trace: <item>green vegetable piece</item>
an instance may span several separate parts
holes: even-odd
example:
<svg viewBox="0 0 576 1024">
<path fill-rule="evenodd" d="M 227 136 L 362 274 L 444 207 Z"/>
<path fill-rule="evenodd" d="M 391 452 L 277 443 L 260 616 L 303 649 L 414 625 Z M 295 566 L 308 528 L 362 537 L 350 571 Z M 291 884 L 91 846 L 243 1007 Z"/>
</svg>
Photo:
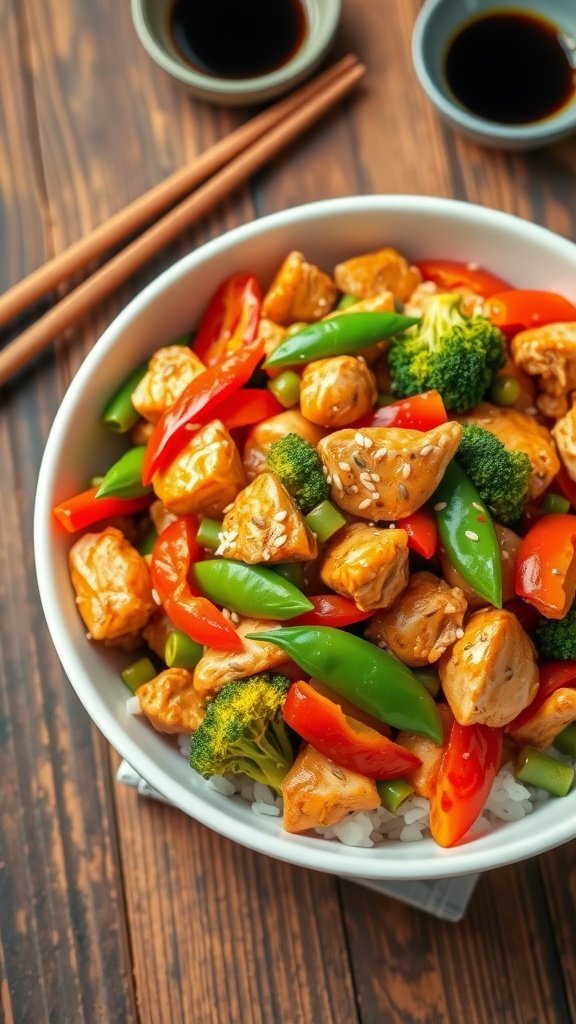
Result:
<svg viewBox="0 0 576 1024">
<path fill-rule="evenodd" d="M 576 722 L 573 722 L 564 728 L 556 737 L 554 741 L 553 746 L 560 752 L 576 760 Z"/>
<path fill-rule="evenodd" d="M 200 547 L 211 550 L 216 550 L 220 544 L 220 534 L 222 527 L 222 522 L 218 520 L 206 517 L 202 519 L 197 532 L 197 541 Z"/>
<path fill-rule="evenodd" d="M 539 653 L 547 658 L 562 660 L 576 660 L 576 602 L 574 602 L 565 617 L 557 620 L 541 616 L 536 627 L 532 637 Z"/>
<path fill-rule="evenodd" d="M 570 501 L 562 495 L 552 492 L 548 492 L 545 496 L 541 506 L 544 512 L 548 514 L 567 514 L 570 509 Z"/>
<path fill-rule="evenodd" d="M 151 660 L 147 657 L 143 657 L 138 660 L 126 668 L 121 674 L 123 680 L 133 693 L 142 685 L 154 679 L 158 674 Z"/>
<path fill-rule="evenodd" d="M 435 699 L 438 695 L 440 690 L 441 684 L 437 670 L 432 667 L 416 668 L 412 669 L 415 676 L 420 683 L 430 694 Z"/>
<path fill-rule="evenodd" d="M 433 389 L 439 391 L 447 409 L 462 413 L 471 409 L 479 403 L 489 386 L 495 373 L 504 366 L 506 359 L 504 336 L 487 318 L 479 316 L 465 317 L 460 310 L 461 296 L 452 293 L 432 296 L 428 303 L 419 330 L 392 341 L 388 354 L 388 364 L 392 378 L 392 391 L 398 397 L 408 397 Z"/>
<path fill-rule="evenodd" d="M 321 543 L 327 540 L 347 523 L 347 519 L 331 501 L 325 500 L 311 510 L 306 517 L 306 522 L 311 531 L 315 533 L 318 539 Z"/>
<path fill-rule="evenodd" d="M 165 645 L 164 654 L 164 659 L 168 668 L 183 668 L 191 670 L 195 668 L 203 654 L 204 649 L 202 645 L 194 641 L 183 632 L 178 630 L 174 630 L 168 634 Z"/>
<path fill-rule="evenodd" d="M 138 546 L 139 553 L 143 556 L 151 555 L 158 535 L 158 534 L 154 526 L 147 533 Z"/>
<path fill-rule="evenodd" d="M 531 463 L 528 455 L 522 451 L 510 451 L 494 434 L 474 424 L 463 423 L 462 428 L 462 435 L 456 455 L 459 463 L 478 490 L 481 497 L 490 508 L 497 519 L 506 524 L 513 524 L 519 520 L 528 497 L 528 490 L 531 473 Z"/>
<path fill-rule="evenodd" d="M 300 399 L 300 389 L 301 383 L 299 375 L 291 370 L 286 370 L 269 382 L 268 387 L 270 391 L 285 408 L 291 408 L 298 404 Z"/>
<path fill-rule="evenodd" d="M 133 405 L 131 397 L 137 386 L 145 375 L 148 369 L 148 361 L 139 367 L 124 383 L 113 396 L 106 407 L 102 416 L 103 423 L 116 433 L 124 433 L 130 430 L 140 419 L 140 415 Z"/>
<path fill-rule="evenodd" d="M 274 643 L 288 654 L 300 668 L 366 712 L 400 730 L 408 730 L 428 737 L 438 744 L 442 742 L 443 733 L 441 721 L 434 701 L 410 670 L 388 652 L 353 634 L 336 628 L 324 626 L 293 626 L 274 629 L 247 635 L 251 639 Z"/>
<path fill-rule="evenodd" d="M 217 604 L 228 608 L 243 616 L 286 620 L 313 609 L 313 605 L 297 588 L 270 569 L 225 559 L 216 559 L 195 563 L 192 572 L 192 578 L 204 595 Z"/>
<path fill-rule="evenodd" d="M 317 505 L 327 499 L 329 490 L 323 471 L 322 461 L 316 449 L 305 439 L 294 433 L 290 433 L 272 444 L 266 457 L 267 466 L 278 478 L 294 499 L 304 515 L 308 513 Z"/>
<path fill-rule="evenodd" d="M 353 305 L 357 304 L 360 300 L 356 296 L 349 294 L 343 294 L 339 300 L 336 306 L 336 310 L 344 310 L 348 308 Z"/>
<path fill-rule="evenodd" d="M 385 394 L 379 394 L 377 400 L 377 407 L 380 408 L 385 407 L 394 403 L 396 399 L 393 395 Z"/>
<path fill-rule="evenodd" d="M 341 355 L 353 354 L 403 331 L 419 322 L 418 318 L 408 317 L 395 313 L 358 312 L 329 318 L 307 326 L 302 331 L 284 339 L 268 358 L 263 365 L 270 368 L 285 366 L 302 365 L 312 360 Z"/>
<path fill-rule="evenodd" d="M 529 746 L 525 746 L 519 753 L 516 761 L 515 774 L 520 781 L 544 790 L 555 796 L 561 797 L 566 796 L 570 789 L 573 781 L 575 772 L 573 767 Z"/>
<path fill-rule="evenodd" d="M 227 684 L 207 706 L 205 718 L 191 740 L 190 766 L 205 777 L 229 773 L 243 773 L 280 793 L 283 780 L 292 764 L 294 757 L 287 729 L 282 716 L 282 709 L 290 683 L 286 676 L 263 673 L 249 678 Z"/>
<path fill-rule="evenodd" d="M 142 468 L 146 447 L 142 445 L 133 448 L 128 451 L 108 470 L 96 494 L 96 498 L 111 497 L 118 497 L 126 499 L 133 498 L 152 493 L 153 489 L 151 485 L 145 487 L 142 483 Z"/>
<path fill-rule="evenodd" d="M 441 542 L 453 566 L 479 595 L 497 608 L 502 607 L 502 581 L 501 564 L 498 543 L 490 513 L 472 482 L 454 458 L 449 464 L 439 485 L 431 500 L 435 514 Z"/>
<path fill-rule="evenodd" d="M 376 785 L 382 804 L 389 812 L 395 814 L 403 802 L 415 792 L 414 786 L 407 780 L 403 778 L 397 778 L 384 781 L 378 781 Z"/>
<path fill-rule="evenodd" d="M 504 375 L 496 375 L 493 379 L 490 388 L 490 398 L 495 404 L 506 407 L 513 405 L 515 401 L 519 398 L 521 391 L 520 383 L 516 377 Z"/>
<path fill-rule="evenodd" d="M 304 590 L 306 585 L 302 563 L 297 562 L 291 563 L 280 563 L 273 566 L 272 569 L 285 580 L 289 582 L 299 590 Z"/>
</svg>

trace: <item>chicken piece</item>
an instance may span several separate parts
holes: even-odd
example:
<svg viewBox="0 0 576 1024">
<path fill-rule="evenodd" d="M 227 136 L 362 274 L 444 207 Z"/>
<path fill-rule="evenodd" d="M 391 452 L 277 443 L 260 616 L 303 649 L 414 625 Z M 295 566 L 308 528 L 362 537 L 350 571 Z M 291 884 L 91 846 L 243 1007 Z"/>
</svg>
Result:
<svg viewBox="0 0 576 1024">
<path fill-rule="evenodd" d="M 157 607 L 152 596 L 152 587 L 147 562 L 116 527 L 107 527 L 101 533 L 86 533 L 74 543 L 69 553 L 69 564 L 72 583 L 76 594 L 76 603 L 80 614 L 89 632 L 90 639 L 122 642 L 122 638 L 141 630 L 146 624 Z"/>
<path fill-rule="evenodd" d="M 246 482 L 243 466 L 238 448 L 222 422 L 215 419 L 199 430 L 165 471 L 157 472 L 153 478 L 154 491 L 169 511 L 179 514 L 201 514 L 205 516 L 219 516 L 225 507 L 233 501 Z"/>
<path fill-rule="evenodd" d="M 294 665 L 288 656 L 272 643 L 245 639 L 246 634 L 275 628 L 281 624 L 275 622 L 244 618 L 238 626 L 236 631 L 243 641 L 242 651 L 230 651 L 207 649 L 196 666 L 194 672 L 194 686 L 198 692 L 210 699 L 228 683 L 283 666 L 285 672 L 287 665 Z"/>
<path fill-rule="evenodd" d="M 519 746 L 527 745 L 543 751 L 548 749 L 562 730 L 576 719 L 576 690 L 568 688 L 559 688 L 547 698 L 531 719 L 518 729 L 510 728 L 510 734 Z"/>
<path fill-rule="evenodd" d="M 345 426 L 359 419 L 371 410 L 377 399 L 377 391 L 374 376 L 363 359 L 359 359 L 352 356 L 345 355 L 313 361 L 306 366 L 302 375 L 300 398 L 301 411 L 304 417 L 314 423 L 332 429 Z"/>
<path fill-rule="evenodd" d="M 576 482 L 576 402 L 567 414 L 559 419 L 551 431 L 553 437 L 561 460 L 571 480 Z"/>
<path fill-rule="evenodd" d="M 439 288 L 433 281 L 421 281 L 416 287 L 405 303 L 403 311 L 404 315 L 419 317 L 423 315 L 432 297 L 441 294 L 452 294 L 455 290 Z M 460 309 L 464 315 L 470 317 L 484 314 L 484 299 L 472 290 L 462 286 L 457 290 L 461 297 Z"/>
<path fill-rule="evenodd" d="M 388 607 L 407 585 L 409 573 L 408 560 L 408 536 L 405 530 L 397 529 L 391 530 L 381 529 L 361 523 L 354 523 L 340 529 L 334 540 L 328 544 L 321 570 L 321 580 L 338 594 L 352 599 L 360 610 L 367 611 Z"/>
<path fill-rule="evenodd" d="M 267 471 L 266 456 L 273 443 L 290 433 L 295 433 L 302 437 L 315 447 L 326 434 L 325 430 L 305 419 L 299 410 L 291 409 L 270 418 L 254 426 L 250 432 L 245 445 L 243 461 L 247 479 L 251 482 L 258 474 Z"/>
<path fill-rule="evenodd" d="M 474 424 L 492 433 L 511 451 L 523 451 L 528 455 L 532 469 L 529 480 L 528 497 L 536 500 L 548 487 L 557 473 L 560 465 L 549 430 L 531 416 L 514 408 L 498 406 L 487 402 L 481 402 L 475 409 L 459 418 L 461 422 Z"/>
<path fill-rule="evenodd" d="M 274 474 L 267 472 L 261 474 L 238 495 L 232 507 L 225 515 L 220 536 L 222 541 L 215 554 L 253 564 L 264 562 L 275 563 L 313 560 L 317 554 L 316 542 L 297 506 L 286 489 Z"/>
<path fill-rule="evenodd" d="M 168 635 L 177 628 L 162 607 L 158 607 L 142 631 L 142 638 L 151 650 L 163 660 L 164 660 L 166 642 Z"/>
<path fill-rule="evenodd" d="M 443 739 L 441 744 L 436 744 L 430 739 L 414 733 L 406 731 L 400 732 L 396 738 L 395 742 L 415 754 L 422 762 L 421 766 L 411 772 L 409 777 L 418 795 L 430 800 L 434 796 L 437 778 L 441 763 L 449 741 L 454 716 L 448 704 L 440 702 L 437 707 L 442 726 Z"/>
<path fill-rule="evenodd" d="M 537 407 L 546 417 L 559 418 L 565 415 L 569 408 L 568 396 L 572 390 L 576 388 L 576 322 L 565 322 L 545 325 L 519 332 L 511 341 L 511 351 L 514 362 L 529 374 L 537 377 L 537 383 L 540 393 L 536 400 Z"/>
<path fill-rule="evenodd" d="M 355 257 L 337 265 L 334 270 L 335 281 L 342 292 L 353 295 L 359 299 L 365 299 L 386 291 L 392 292 L 395 298 L 401 302 L 407 300 L 421 280 L 421 274 L 417 267 L 411 265 L 397 250 L 388 247 L 375 252 Z"/>
<path fill-rule="evenodd" d="M 190 348 L 184 345 L 172 345 L 156 351 L 152 356 L 146 373 L 132 394 L 132 403 L 141 416 L 152 423 L 156 423 L 162 415 L 176 400 L 194 378 L 205 371 L 205 366 Z"/>
<path fill-rule="evenodd" d="M 297 833 L 320 827 L 330 826 L 340 821 L 353 811 L 376 809 L 381 804 L 375 781 L 356 772 L 339 766 L 307 744 L 297 756 L 282 785 L 284 808 L 283 827 L 289 833 Z"/>
<path fill-rule="evenodd" d="M 265 317 L 261 317 L 259 322 L 256 341 L 264 340 L 264 353 L 266 357 L 270 356 L 286 337 L 286 329 L 273 321 Z M 270 378 L 274 378 L 284 371 L 285 367 L 278 367 L 276 368 L 267 368 L 266 372 Z"/>
<path fill-rule="evenodd" d="M 308 263 L 300 252 L 293 251 L 286 257 L 265 296 L 262 303 L 262 315 L 280 325 L 287 326 L 295 322 L 315 322 L 330 312 L 336 301 L 338 294 L 338 288 L 332 279 L 313 264 Z"/>
<path fill-rule="evenodd" d="M 159 500 L 152 502 L 149 508 L 148 513 L 158 534 L 162 533 L 169 525 L 177 519 L 177 515 L 167 509 L 165 505 Z"/>
<path fill-rule="evenodd" d="M 493 525 L 499 546 L 502 582 L 502 599 L 503 603 L 516 598 L 515 577 L 515 569 L 521 538 L 510 529 L 495 521 Z M 445 581 L 452 587 L 457 587 L 461 589 L 471 610 L 486 606 L 486 600 L 477 593 L 462 577 L 452 564 L 446 552 L 441 547 L 439 554 Z"/>
<path fill-rule="evenodd" d="M 394 294 L 390 291 L 383 291 L 365 298 L 360 299 L 354 303 L 346 306 L 340 309 L 336 308 L 323 319 L 326 319 L 351 313 L 364 312 L 395 312 Z"/>
<path fill-rule="evenodd" d="M 358 430 L 344 429 L 330 434 L 318 443 L 318 450 L 331 481 L 331 499 L 346 512 L 376 522 L 399 519 L 410 515 L 423 505 L 434 492 L 458 446 L 461 434 L 461 425 L 455 422 L 449 422 L 425 432 L 408 429 L 377 427 Z"/>
<path fill-rule="evenodd" d="M 462 725 L 477 723 L 498 727 L 508 724 L 533 700 L 538 686 L 538 672 L 533 644 L 512 613 L 504 610 L 489 609 L 475 612 L 467 623 L 462 637 L 457 640 L 451 651 L 444 654 L 439 663 L 439 672 L 445 696 L 458 722 Z"/>
<path fill-rule="evenodd" d="M 193 673 L 183 668 L 168 668 L 157 675 L 153 680 L 138 687 L 136 693 L 143 713 L 157 730 L 166 733 L 175 733 L 182 734 L 195 732 L 202 722 L 205 714 L 205 703 L 193 684 Z"/>
<path fill-rule="evenodd" d="M 412 575 L 406 588 L 388 611 L 377 613 L 370 621 L 364 635 L 368 639 L 389 651 L 407 666 L 422 667 L 437 661 L 444 652 L 462 633 L 463 618 L 467 608 L 467 603 L 461 588 L 450 588 L 447 583 L 426 570 Z"/>
</svg>

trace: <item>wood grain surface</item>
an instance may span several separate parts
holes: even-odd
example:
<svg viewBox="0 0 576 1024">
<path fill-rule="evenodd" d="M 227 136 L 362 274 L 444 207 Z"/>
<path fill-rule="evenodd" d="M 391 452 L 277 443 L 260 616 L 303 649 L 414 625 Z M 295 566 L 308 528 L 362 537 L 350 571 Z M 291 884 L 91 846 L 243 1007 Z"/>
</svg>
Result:
<svg viewBox="0 0 576 1024">
<path fill-rule="evenodd" d="M 91 724 L 59 667 L 42 615 L 36 588 L 32 544 L 33 497 L 43 447 L 62 393 L 100 332 L 139 289 L 178 256 L 235 225 L 303 201 L 360 193 L 403 192 L 450 196 L 514 212 L 576 240 L 576 139 L 530 155 L 483 151 L 445 129 L 418 87 L 410 63 L 410 38 L 418 0 L 345 0 L 334 57 L 353 49 L 368 66 L 367 83 L 349 100 L 146 268 L 34 363 L 0 396 L 0 459 L 3 467 L 0 524 L 0 1024 L 311 1024 L 549 1024 L 576 1024 L 576 843 L 481 878 L 462 924 L 447 924 L 348 882 L 282 864 L 234 845 L 167 806 L 146 801 L 114 782 L 118 758 Z M 154 66 L 135 39 L 128 4 L 113 0 L 0 0 L 0 289 L 4 289 L 250 116 L 252 110 L 212 108 L 187 96 Z M 31 320 L 24 316 L 4 340 Z"/>
</svg>

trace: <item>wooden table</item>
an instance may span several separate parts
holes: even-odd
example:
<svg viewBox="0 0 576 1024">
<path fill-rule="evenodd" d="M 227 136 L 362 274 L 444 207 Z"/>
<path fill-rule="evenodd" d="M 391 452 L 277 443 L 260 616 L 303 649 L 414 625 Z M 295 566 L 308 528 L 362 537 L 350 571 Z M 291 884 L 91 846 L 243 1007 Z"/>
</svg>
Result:
<svg viewBox="0 0 576 1024">
<path fill-rule="evenodd" d="M 83 1024 L 87 1022 L 162 1024 L 377 1024 L 458 1022 L 576 1022 L 575 844 L 481 878 L 463 923 L 446 924 L 347 882 L 285 865 L 242 849 L 166 806 L 145 800 L 115 782 L 118 758 L 91 723 L 59 667 L 38 602 L 32 548 L 33 497 L 42 450 L 61 396 L 88 350 L 106 325 L 143 285 L 183 253 L 241 222 L 300 202 L 356 193 L 409 192 L 450 196 L 508 210 L 576 239 L 576 143 L 574 138 L 545 152 L 519 156 L 482 150 L 445 130 L 417 85 L 410 63 L 410 37 L 418 0 L 344 0 L 344 15 L 334 54 L 355 50 L 369 67 L 365 87 L 73 330 L 2 393 L 0 412 L 0 457 L 3 470 L 0 527 L 0 787 L 0 1020 L 6 1024 Z M 134 36 L 127 3 L 110 0 L 0 0 L 0 289 L 4 289 L 247 118 L 249 111 L 212 108 L 187 97 L 151 63 Z"/>
</svg>

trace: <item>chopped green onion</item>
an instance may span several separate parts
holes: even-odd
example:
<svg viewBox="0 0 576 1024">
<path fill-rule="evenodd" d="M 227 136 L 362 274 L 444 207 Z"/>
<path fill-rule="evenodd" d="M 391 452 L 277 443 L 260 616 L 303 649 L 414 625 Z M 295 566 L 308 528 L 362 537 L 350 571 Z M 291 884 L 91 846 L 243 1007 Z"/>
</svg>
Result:
<svg viewBox="0 0 576 1024">
<path fill-rule="evenodd" d="M 576 722 L 573 722 L 564 728 L 555 738 L 553 745 L 558 751 L 571 757 L 576 759 Z"/>
<path fill-rule="evenodd" d="M 388 811 L 395 814 L 404 801 L 415 792 L 413 785 L 407 780 L 403 778 L 397 778 L 384 781 L 378 781 L 376 785 L 382 804 Z"/>
<path fill-rule="evenodd" d="M 574 778 L 574 768 L 569 765 L 526 745 L 520 752 L 516 760 L 515 775 L 521 781 L 542 789 L 553 795 L 561 797 L 568 794 Z"/>
<path fill-rule="evenodd" d="M 545 497 L 542 504 L 543 511 L 549 514 L 564 514 L 569 512 L 570 506 L 570 501 L 562 495 L 550 491 Z"/>
<path fill-rule="evenodd" d="M 291 408 L 298 404 L 300 397 L 300 389 L 301 383 L 299 375 L 291 370 L 286 370 L 269 382 L 268 387 L 270 391 L 285 408 Z"/>
<path fill-rule="evenodd" d="M 312 509 L 305 518 L 307 524 L 310 529 L 316 536 L 320 542 L 326 541 L 336 532 L 346 524 L 347 519 L 334 504 L 328 500 L 325 500 Z"/>
<path fill-rule="evenodd" d="M 418 680 L 430 694 L 434 698 L 438 695 L 440 688 L 440 679 L 437 671 L 433 667 L 417 668 L 411 669 Z"/>
<path fill-rule="evenodd" d="M 222 527 L 222 522 L 211 518 L 206 517 L 202 519 L 197 534 L 197 541 L 200 547 L 210 550 L 216 550 L 220 544 L 220 534 Z"/>
<path fill-rule="evenodd" d="M 176 630 L 169 633 L 165 643 L 164 658 L 166 665 L 170 668 L 183 668 L 191 670 L 197 665 L 203 654 L 203 646 L 191 639 L 188 635 L 181 631 Z"/>
<path fill-rule="evenodd" d="M 131 691 L 135 693 L 138 688 L 145 683 L 150 682 L 158 674 L 151 660 L 147 657 L 143 657 L 129 666 L 121 673 L 122 678 Z"/>
<path fill-rule="evenodd" d="M 296 562 L 294 563 L 280 563 L 270 567 L 279 575 L 300 590 L 305 590 L 305 580 L 303 568 L 301 563 Z"/>
<path fill-rule="evenodd" d="M 102 416 L 102 421 L 110 429 L 119 433 L 124 433 L 130 430 L 140 419 L 140 415 L 132 403 L 132 394 L 148 370 L 148 362 L 140 366 L 124 383 L 113 396 L 106 407 Z"/>
<path fill-rule="evenodd" d="M 393 395 L 383 394 L 379 394 L 377 401 L 377 407 L 384 407 L 394 403 L 396 400 Z"/>
<path fill-rule="evenodd" d="M 504 375 L 497 375 L 494 378 L 490 387 L 490 397 L 494 403 L 503 406 L 511 406 L 519 398 L 521 391 L 521 387 L 519 382 L 516 377 Z"/>
<path fill-rule="evenodd" d="M 343 294 L 337 304 L 336 307 L 337 310 L 343 310 L 353 305 L 354 305 L 360 301 L 356 296 L 349 294 Z"/>
<path fill-rule="evenodd" d="M 152 553 L 155 542 L 158 536 L 156 529 L 152 527 L 143 538 L 138 546 L 139 553 L 143 556 L 151 555 Z"/>
</svg>

